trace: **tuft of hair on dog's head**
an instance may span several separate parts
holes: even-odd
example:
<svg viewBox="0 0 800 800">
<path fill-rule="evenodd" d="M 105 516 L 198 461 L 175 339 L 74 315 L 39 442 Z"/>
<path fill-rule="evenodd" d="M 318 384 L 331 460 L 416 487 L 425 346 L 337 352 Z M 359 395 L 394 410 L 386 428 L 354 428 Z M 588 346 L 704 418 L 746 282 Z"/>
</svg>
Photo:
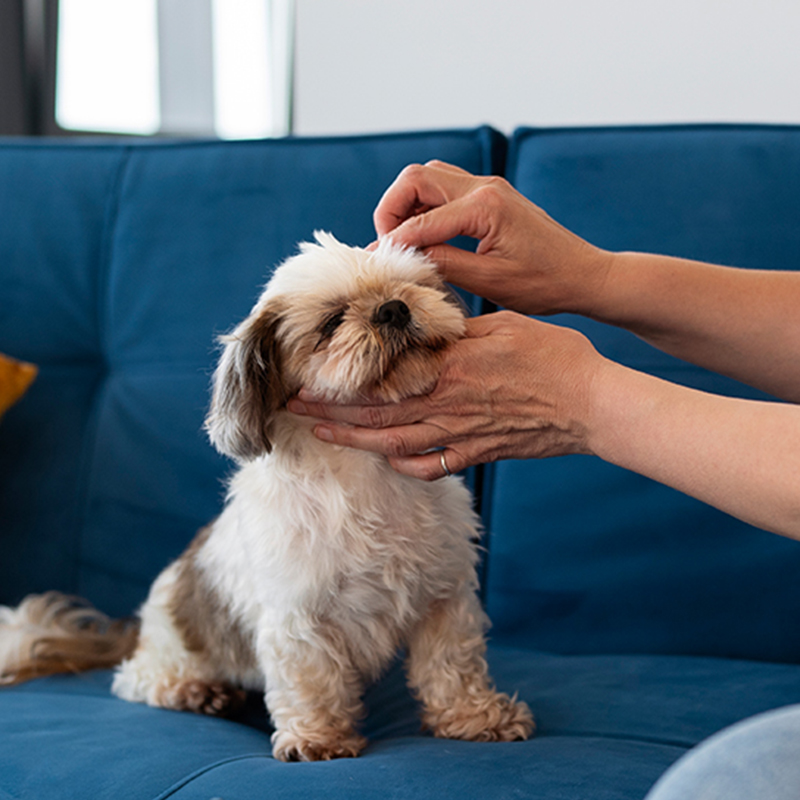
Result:
<svg viewBox="0 0 800 800">
<path fill-rule="evenodd" d="M 277 268 L 249 316 L 221 340 L 223 351 L 214 375 L 211 407 L 205 423 L 212 443 L 222 453 L 245 462 L 271 452 L 275 416 L 302 386 L 328 402 L 354 402 L 368 398 L 392 402 L 429 391 L 436 383 L 442 350 L 465 333 L 464 312 L 457 298 L 446 288 L 432 261 L 417 251 L 395 245 L 385 238 L 372 252 L 340 243 L 329 233 L 315 232 L 315 243 L 302 243 L 299 252 Z"/>
</svg>

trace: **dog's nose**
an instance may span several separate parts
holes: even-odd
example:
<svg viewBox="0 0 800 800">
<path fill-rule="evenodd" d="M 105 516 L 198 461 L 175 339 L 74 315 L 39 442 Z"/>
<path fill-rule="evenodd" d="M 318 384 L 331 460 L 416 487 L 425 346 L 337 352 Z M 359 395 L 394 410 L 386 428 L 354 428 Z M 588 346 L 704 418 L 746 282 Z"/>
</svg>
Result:
<svg viewBox="0 0 800 800">
<path fill-rule="evenodd" d="M 391 300 L 380 306 L 376 311 L 373 319 L 376 324 L 385 325 L 389 326 L 398 330 L 402 330 L 409 324 L 411 317 L 411 313 L 407 305 L 402 300 Z"/>
</svg>

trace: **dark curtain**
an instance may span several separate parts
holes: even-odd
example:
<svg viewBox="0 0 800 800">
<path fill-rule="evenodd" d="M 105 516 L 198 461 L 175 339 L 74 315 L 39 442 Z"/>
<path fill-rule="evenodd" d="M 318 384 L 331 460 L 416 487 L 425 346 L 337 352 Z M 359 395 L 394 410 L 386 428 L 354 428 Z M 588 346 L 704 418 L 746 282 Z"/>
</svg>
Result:
<svg viewBox="0 0 800 800">
<path fill-rule="evenodd" d="M 58 0 L 0 0 L 0 135 L 62 135 L 55 121 L 55 66 Z"/>
<path fill-rule="evenodd" d="M 21 135 L 29 132 L 29 116 L 26 104 L 23 35 L 23 0 L 4 0 L 0 4 L 0 135 Z"/>
</svg>

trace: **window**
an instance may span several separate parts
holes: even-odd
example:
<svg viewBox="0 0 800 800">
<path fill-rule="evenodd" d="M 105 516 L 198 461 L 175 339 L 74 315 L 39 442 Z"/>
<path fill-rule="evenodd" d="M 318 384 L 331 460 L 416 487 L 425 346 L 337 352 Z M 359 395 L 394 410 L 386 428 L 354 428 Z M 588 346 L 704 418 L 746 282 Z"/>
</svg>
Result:
<svg viewBox="0 0 800 800">
<path fill-rule="evenodd" d="M 289 133 L 291 126 L 291 102 L 293 19 L 293 0 L 60 0 L 58 9 L 55 112 L 57 125 L 68 130 L 139 134 L 216 135 L 226 138 L 251 138 Z"/>
<path fill-rule="evenodd" d="M 56 70 L 56 120 L 65 129 L 153 134 L 160 128 L 156 0 L 60 0 Z"/>
</svg>

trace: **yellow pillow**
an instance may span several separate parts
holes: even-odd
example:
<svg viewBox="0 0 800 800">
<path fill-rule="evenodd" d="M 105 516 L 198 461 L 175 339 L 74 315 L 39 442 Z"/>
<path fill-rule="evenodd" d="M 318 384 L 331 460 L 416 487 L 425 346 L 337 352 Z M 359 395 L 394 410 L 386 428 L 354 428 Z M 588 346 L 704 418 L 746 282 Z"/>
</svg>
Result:
<svg viewBox="0 0 800 800">
<path fill-rule="evenodd" d="M 35 365 L 18 361 L 0 354 L 0 417 L 16 402 L 20 399 L 37 375 L 38 369 Z"/>
</svg>

